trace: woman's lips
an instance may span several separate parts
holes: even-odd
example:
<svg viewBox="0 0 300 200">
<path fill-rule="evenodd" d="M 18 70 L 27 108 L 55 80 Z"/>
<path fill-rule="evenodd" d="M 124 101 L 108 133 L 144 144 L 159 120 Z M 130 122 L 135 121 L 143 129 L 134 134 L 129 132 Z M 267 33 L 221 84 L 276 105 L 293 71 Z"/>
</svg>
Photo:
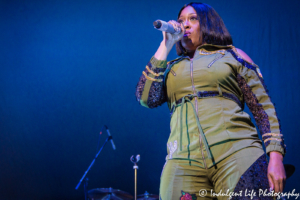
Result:
<svg viewBox="0 0 300 200">
<path fill-rule="evenodd" d="M 189 32 L 185 32 L 184 35 L 184 37 L 188 37 L 191 33 Z"/>
</svg>

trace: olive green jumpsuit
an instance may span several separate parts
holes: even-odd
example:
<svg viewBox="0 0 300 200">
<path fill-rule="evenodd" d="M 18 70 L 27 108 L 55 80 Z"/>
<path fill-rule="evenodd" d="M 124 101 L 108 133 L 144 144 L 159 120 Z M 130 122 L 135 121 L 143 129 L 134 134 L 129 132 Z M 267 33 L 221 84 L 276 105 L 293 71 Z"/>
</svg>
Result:
<svg viewBox="0 0 300 200">
<path fill-rule="evenodd" d="M 136 96 L 141 105 L 149 108 L 153 108 L 167 102 L 171 113 L 171 132 L 167 143 L 168 153 L 161 178 L 160 193 L 160 198 L 164 200 L 169 199 L 197 199 L 210 198 L 228 199 L 228 195 L 214 196 L 213 193 L 234 191 L 243 174 L 261 157 L 265 155 L 262 146 L 262 142 L 259 138 L 255 127 L 249 115 L 243 111 L 245 101 L 254 117 L 266 147 L 266 153 L 277 151 L 285 155 L 285 147 L 274 105 L 271 101 L 264 84 L 262 75 L 257 65 L 245 61 L 237 52 L 233 46 L 221 46 L 206 44 L 198 47 L 192 60 L 185 55 L 169 62 L 157 60 L 153 56 L 143 72 L 137 87 Z"/>
</svg>

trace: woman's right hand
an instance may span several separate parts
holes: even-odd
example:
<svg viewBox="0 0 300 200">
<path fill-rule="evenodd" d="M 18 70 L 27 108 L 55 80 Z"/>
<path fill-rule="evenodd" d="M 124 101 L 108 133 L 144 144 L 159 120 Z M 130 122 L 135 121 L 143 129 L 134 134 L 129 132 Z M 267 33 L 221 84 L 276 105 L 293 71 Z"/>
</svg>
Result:
<svg viewBox="0 0 300 200">
<path fill-rule="evenodd" d="M 162 34 L 163 32 L 163 42 L 164 42 L 167 44 L 165 45 L 172 46 L 173 48 L 174 44 L 175 44 L 182 39 L 183 35 L 184 35 L 185 31 L 183 24 L 181 24 L 174 20 L 170 20 L 168 23 L 172 24 L 175 30 L 177 30 L 181 28 L 182 31 L 178 34 L 173 34 L 166 32 L 163 31 Z"/>
<path fill-rule="evenodd" d="M 167 60 L 167 57 L 169 53 L 173 47 L 183 36 L 185 32 L 185 30 L 183 24 L 181 24 L 173 20 L 167 22 L 173 25 L 175 29 L 181 27 L 181 31 L 182 30 L 179 34 L 174 34 L 168 33 L 163 31 L 163 40 L 160 45 L 157 51 L 154 56 L 156 59 L 161 60 Z"/>
</svg>

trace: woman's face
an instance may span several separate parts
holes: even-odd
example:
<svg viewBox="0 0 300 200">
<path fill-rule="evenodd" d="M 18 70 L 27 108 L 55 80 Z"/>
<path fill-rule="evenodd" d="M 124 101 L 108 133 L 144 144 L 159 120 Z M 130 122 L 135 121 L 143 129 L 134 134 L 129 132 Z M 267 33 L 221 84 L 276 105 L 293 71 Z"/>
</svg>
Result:
<svg viewBox="0 0 300 200">
<path fill-rule="evenodd" d="M 196 12 L 193 7 L 189 6 L 187 6 L 187 7 L 183 9 L 178 19 L 179 24 L 180 23 L 183 23 L 185 29 L 185 33 L 181 41 L 182 46 L 188 51 L 195 51 L 198 46 L 201 45 L 200 36 L 200 26 L 198 17 Z"/>
</svg>

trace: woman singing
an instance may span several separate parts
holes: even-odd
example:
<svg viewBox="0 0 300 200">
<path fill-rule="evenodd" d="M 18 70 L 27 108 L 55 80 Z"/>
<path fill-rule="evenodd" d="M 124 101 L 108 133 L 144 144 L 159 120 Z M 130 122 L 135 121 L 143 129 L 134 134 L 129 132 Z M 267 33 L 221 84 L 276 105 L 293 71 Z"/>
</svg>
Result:
<svg viewBox="0 0 300 200">
<path fill-rule="evenodd" d="M 183 199 L 230 199 L 273 199 L 272 197 L 267 195 L 271 190 L 282 193 L 285 181 L 285 173 L 282 161 L 285 153 L 285 146 L 279 123 L 274 106 L 269 97 L 259 68 L 243 51 L 232 46 L 232 39 L 221 18 L 211 6 L 201 3 L 191 3 L 184 6 L 179 12 L 177 21 L 169 21 L 175 28 L 181 28 L 181 33 L 177 35 L 163 32 L 163 39 L 158 49 L 145 68 L 136 88 L 136 96 L 141 105 L 149 108 L 153 108 L 167 102 L 171 113 L 171 120 L 170 124 L 171 132 L 167 143 L 168 153 L 161 178 L 160 189 L 160 199 L 164 200 Z M 243 111 L 245 102 L 253 115 L 262 137 L 263 141 L 259 139 L 257 131 L 248 114 Z M 180 57 L 167 63 L 167 57 L 175 43 L 177 52 Z M 262 142 L 266 147 L 266 154 L 263 152 Z M 265 154 L 271 157 L 268 164 Z"/>
</svg>

